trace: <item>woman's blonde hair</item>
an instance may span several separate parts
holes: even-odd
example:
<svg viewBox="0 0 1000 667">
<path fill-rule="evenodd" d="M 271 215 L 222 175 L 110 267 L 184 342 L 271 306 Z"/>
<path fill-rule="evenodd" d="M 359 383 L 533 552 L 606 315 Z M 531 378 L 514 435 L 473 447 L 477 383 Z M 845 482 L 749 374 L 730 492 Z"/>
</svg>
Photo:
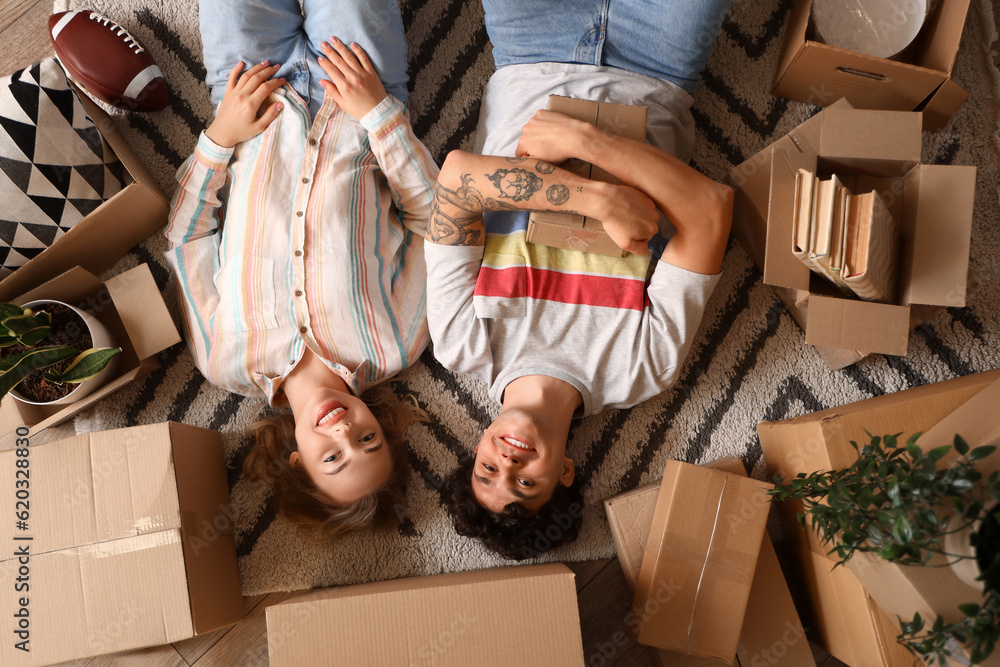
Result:
<svg viewBox="0 0 1000 667">
<path fill-rule="evenodd" d="M 257 442 L 243 464 L 244 473 L 249 479 L 271 482 L 279 507 L 279 513 L 292 523 L 325 536 L 371 526 L 395 524 L 402 515 L 409 473 L 404 434 L 408 425 L 415 421 L 428 421 L 428 417 L 411 394 L 401 400 L 385 387 L 379 386 L 368 390 L 361 396 L 381 426 L 392 459 L 392 471 L 388 482 L 363 497 L 343 505 L 335 505 L 313 482 L 304 467 L 293 467 L 289 461 L 290 454 L 297 449 L 294 433 L 295 425 L 292 413 L 286 410 L 275 410 L 250 427 L 249 431 Z"/>
</svg>

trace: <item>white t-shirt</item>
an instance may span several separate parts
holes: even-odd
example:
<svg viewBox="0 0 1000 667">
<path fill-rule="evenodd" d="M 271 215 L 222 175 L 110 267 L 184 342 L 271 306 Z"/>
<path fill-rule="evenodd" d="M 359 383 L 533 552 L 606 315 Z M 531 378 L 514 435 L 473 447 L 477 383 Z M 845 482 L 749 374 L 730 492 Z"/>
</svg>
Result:
<svg viewBox="0 0 1000 667">
<path fill-rule="evenodd" d="M 697 274 L 662 261 L 652 266 L 650 255 L 619 258 L 546 247 L 525 242 L 526 213 L 508 217 L 508 227 L 489 227 L 485 246 L 450 246 L 425 243 L 425 255 L 428 272 L 428 321 L 436 358 L 448 369 L 479 377 L 489 385 L 489 396 L 499 404 L 508 382 L 526 375 L 547 375 L 565 380 L 581 392 L 585 416 L 609 407 L 627 408 L 662 392 L 676 380 L 702 316 L 706 302 L 720 277 Z M 648 106 L 647 141 L 686 160 L 693 146 L 693 123 L 689 111 L 691 97 L 675 84 L 613 68 L 569 64 L 543 63 L 507 66 L 495 73 L 486 90 L 477 133 L 477 153 L 512 156 L 523 126 L 537 109 L 545 108 L 549 94 Z"/>
</svg>

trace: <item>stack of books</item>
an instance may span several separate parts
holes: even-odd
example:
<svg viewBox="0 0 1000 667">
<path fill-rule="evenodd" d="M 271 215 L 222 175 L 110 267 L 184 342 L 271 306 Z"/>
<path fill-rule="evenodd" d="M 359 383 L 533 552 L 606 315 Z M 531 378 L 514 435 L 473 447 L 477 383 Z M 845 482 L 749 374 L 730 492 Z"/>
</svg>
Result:
<svg viewBox="0 0 1000 667">
<path fill-rule="evenodd" d="M 835 175 L 825 180 L 801 168 L 795 177 L 792 252 L 813 271 L 827 278 L 848 295 L 856 295 L 864 300 L 889 303 L 894 302 L 899 249 L 899 232 L 897 224 L 877 193 L 852 194 Z"/>
</svg>

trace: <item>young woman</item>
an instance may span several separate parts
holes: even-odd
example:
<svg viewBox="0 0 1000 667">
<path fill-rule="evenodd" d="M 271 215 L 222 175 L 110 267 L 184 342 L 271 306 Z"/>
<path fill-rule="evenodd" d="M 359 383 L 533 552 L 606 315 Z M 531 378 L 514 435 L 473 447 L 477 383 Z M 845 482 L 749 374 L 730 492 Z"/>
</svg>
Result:
<svg viewBox="0 0 1000 667">
<path fill-rule="evenodd" d="M 301 8 L 298 0 L 202 0 L 200 9 L 204 59 L 217 114 L 176 176 L 180 185 L 171 206 L 167 257 L 176 274 L 188 341 L 199 369 L 211 382 L 243 395 L 265 397 L 279 412 L 254 426 L 256 445 L 244 467 L 251 477 L 272 481 L 284 516 L 327 533 L 368 525 L 393 516 L 406 486 L 402 431 L 422 411 L 409 401 L 399 402 L 386 391 L 365 392 L 413 363 L 426 345 L 425 278 L 422 243 L 437 169 L 424 146 L 414 136 L 403 106 L 407 97 L 405 43 L 396 0 L 305 0 Z"/>
</svg>

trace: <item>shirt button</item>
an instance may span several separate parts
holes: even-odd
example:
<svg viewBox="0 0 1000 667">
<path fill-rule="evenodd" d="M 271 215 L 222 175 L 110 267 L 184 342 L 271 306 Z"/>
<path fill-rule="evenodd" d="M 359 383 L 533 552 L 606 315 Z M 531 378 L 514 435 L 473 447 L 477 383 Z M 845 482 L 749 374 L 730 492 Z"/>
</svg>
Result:
<svg viewBox="0 0 1000 667">
<path fill-rule="evenodd" d="M 317 140 L 314 138 L 309 140 L 309 144 L 313 146 L 314 146 L 317 144 Z"/>
<path fill-rule="evenodd" d="M 300 250 L 296 250 L 294 254 L 297 256 L 297 257 L 302 255 L 302 251 Z"/>
<path fill-rule="evenodd" d="M 304 334 L 305 333 L 307 332 L 307 327 L 303 326 L 304 327 L 300 327 L 300 332 Z"/>
<path fill-rule="evenodd" d="M 295 296 L 299 297 L 303 296 L 301 295 L 303 294 L 301 290 L 296 290 L 295 292 Z"/>
<path fill-rule="evenodd" d="M 301 217 L 305 214 L 304 213 L 303 211 L 300 211 L 296 212 L 296 214 L 297 217 Z"/>
<path fill-rule="evenodd" d="M 307 178 L 302 178 L 302 182 L 303 184 L 307 184 L 309 183 L 309 179 Z"/>
</svg>

